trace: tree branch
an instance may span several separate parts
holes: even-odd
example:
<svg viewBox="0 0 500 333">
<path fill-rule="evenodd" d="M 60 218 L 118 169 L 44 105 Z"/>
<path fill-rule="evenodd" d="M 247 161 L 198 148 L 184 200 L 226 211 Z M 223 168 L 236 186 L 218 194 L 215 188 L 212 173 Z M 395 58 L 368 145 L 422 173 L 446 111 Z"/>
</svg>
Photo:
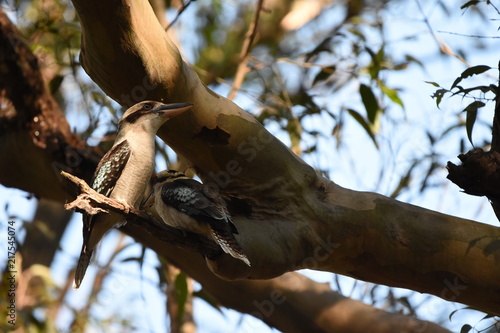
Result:
<svg viewBox="0 0 500 333">
<path fill-rule="evenodd" d="M 125 91 L 131 91 L 146 78 L 157 88 L 146 91 L 144 98 L 195 103 L 193 109 L 169 121 L 159 131 L 159 136 L 177 152 L 188 160 L 207 186 L 211 186 L 230 199 L 229 208 L 240 232 L 239 241 L 252 263 L 252 268 L 235 265 L 232 259 L 222 255 L 213 268 L 218 275 L 226 279 L 269 278 L 278 276 L 288 271 L 306 267 L 334 272 L 373 282 L 402 287 L 433 294 L 446 299 L 465 303 L 487 312 L 499 314 L 500 305 L 500 229 L 430 211 L 375 194 L 357 192 L 344 189 L 317 175 L 313 169 L 296 156 L 252 117 L 228 100 L 208 90 L 193 71 L 184 63 L 159 24 L 155 22 L 154 14 L 146 1 L 130 1 L 125 5 L 109 1 L 96 12 L 94 1 L 73 0 L 82 20 L 84 46 L 82 63 L 89 74 L 110 96 L 125 104 L 126 100 L 118 98 Z M 106 29 L 99 25 L 101 33 L 95 33 L 95 19 L 105 23 Z M 134 69 L 127 78 L 121 79 L 123 68 Z M 462 288 L 451 295 L 450 284 Z M 122 47 L 123 40 L 127 40 L 127 47 Z M 108 54 L 115 54 L 111 62 Z"/>
<path fill-rule="evenodd" d="M 250 51 L 252 47 L 255 37 L 257 33 L 257 28 L 261 11 L 263 4 L 263 0 L 259 0 L 257 4 L 253 20 L 249 28 L 244 42 L 242 48 L 240 55 L 240 61 L 237 68 L 234 81 L 230 92 L 228 96 L 229 100 L 233 100 L 241 86 L 247 73 L 249 72 L 249 68 L 247 67 L 248 61 L 250 57 Z"/>
<path fill-rule="evenodd" d="M 325 198 L 325 184 L 316 186 L 315 171 L 295 156 L 251 117 L 236 106 L 205 88 L 191 70 L 184 64 L 167 39 L 162 42 L 149 7 L 144 7 L 144 1 L 116 2 L 88 1 L 74 1 L 84 27 L 84 48 L 82 55 L 88 71 L 116 99 L 124 105 L 148 97 L 160 100 L 196 100 L 200 102 L 200 108 L 164 127 L 161 136 L 189 158 L 207 183 L 219 187 L 222 194 L 230 198 L 231 210 L 237 217 L 239 226 L 246 228 L 245 243 L 252 248 L 255 259 L 260 261 L 260 266 L 254 271 L 245 273 L 250 277 L 259 277 L 262 272 L 273 275 L 295 268 L 284 256 L 289 250 L 293 262 L 302 255 L 303 265 L 328 258 L 324 252 L 317 251 L 318 239 L 310 238 L 313 224 L 321 224 L 322 220 L 293 215 L 299 205 L 306 211 L 309 204 Z M 151 232 L 157 223 L 142 220 L 137 223 L 128 223 L 121 229 L 165 257 L 192 276 L 226 305 L 251 314 L 284 331 L 296 332 L 304 327 L 322 331 L 335 329 L 339 332 L 394 331 L 443 332 L 442 328 L 401 315 L 387 313 L 353 300 L 346 299 L 334 292 L 325 284 L 316 283 L 297 273 L 288 273 L 275 279 L 256 281 L 251 280 L 223 281 L 210 272 L 200 256 L 195 244 L 182 249 L 170 242 L 171 234 L 161 237 Z M 47 174 L 32 163 L 40 157 L 23 152 L 22 156 L 15 154 L 8 162 L 15 166 L 25 163 L 35 172 L 26 176 L 34 192 L 50 197 L 52 191 L 64 192 L 63 183 L 53 182 L 46 186 Z M 333 211 L 320 209 L 317 213 L 332 217 L 331 227 L 349 217 L 342 212 L 352 210 L 353 204 L 364 199 L 349 191 L 344 192 L 332 188 L 329 193 L 340 209 Z M 242 276 L 241 267 L 234 265 L 234 261 L 223 264 L 227 256 L 217 258 L 221 263 L 221 272 L 230 276 Z M 96 166 L 88 155 L 81 155 L 87 173 L 91 174 Z M 276 251 L 279 267 L 266 271 L 275 261 L 263 254 L 268 249 Z M 48 164 L 59 159 L 58 151 L 51 151 L 52 155 L 44 155 Z M 134 35 L 130 20 L 139 25 L 139 35 Z M 173 231 L 156 226 L 167 234 Z M 282 298 L 272 291 L 283 291 Z M 317 208 L 311 204 L 309 214 Z M 362 242 L 355 242 L 357 248 L 362 247 Z M 161 61 L 157 56 L 164 56 L 166 61 Z M 289 205 L 291 209 L 277 210 Z M 273 233 L 272 237 L 264 234 L 269 231 Z M 257 245 L 265 245 L 259 252 Z M 66 195 L 56 197 L 62 201 Z M 349 253 L 349 245 L 344 248 Z M 149 27 L 153 33 L 148 35 Z M 62 136 L 61 144 L 66 142 Z M 356 228 L 350 232 L 356 234 Z"/>
<path fill-rule="evenodd" d="M 174 19 L 165 27 L 165 31 L 168 31 L 176 22 L 180 17 L 184 11 L 188 8 L 192 1 L 193 0 L 187 0 L 187 2 L 185 4 L 183 0 L 181 0 L 181 5 Z"/>
<path fill-rule="evenodd" d="M 458 157 L 462 163 L 460 165 L 456 165 L 451 162 L 447 163 L 448 174 L 447 178 L 461 188 L 467 194 L 478 196 L 486 196 L 490 202 L 499 222 L 500 220 L 500 76 L 495 91 L 495 102 L 494 115 L 492 123 L 492 130 L 491 149 L 486 152 L 479 148 L 474 149 L 464 154 L 460 154 Z"/>
<path fill-rule="evenodd" d="M 150 214 L 144 211 L 133 208 L 127 207 L 115 200 L 107 197 L 95 191 L 84 181 L 62 170 L 61 174 L 75 190 L 78 195 L 75 200 L 64 205 L 67 210 L 75 210 L 83 214 L 94 215 L 100 213 L 107 213 L 111 211 L 122 214 L 125 218 L 127 222 L 148 232 L 150 236 L 154 237 L 164 242 L 184 248 L 189 248 L 210 258 L 218 258 L 223 252 L 215 242 L 209 239 L 193 233 L 181 231 L 171 227 L 155 218 Z"/>
<path fill-rule="evenodd" d="M 289 273 L 270 281 L 236 281 L 230 282 L 221 280 L 207 270 L 207 266 L 199 262 L 199 256 L 193 257 L 193 251 L 214 258 L 221 255 L 221 250 L 214 242 L 198 235 L 189 233 L 186 234 L 157 220 L 147 213 L 134 209 L 127 210 L 121 203 L 97 193 L 82 180 L 68 173 L 62 172 L 79 194 L 74 201 L 65 205 L 66 209 L 73 209 L 88 214 L 104 213 L 110 210 L 122 214 L 127 220 L 126 229 L 133 235 L 140 235 L 139 239 L 147 246 L 160 253 L 173 246 L 183 247 L 185 251 L 181 256 L 173 256 L 172 262 L 189 274 L 201 280 L 204 287 L 226 306 L 248 313 L 286 332 L 323 332 L 327 331 L 346 332 L 364 332 L 368 326 L 372 332 L 402 331 L 420 333 L 449 332 L 432 323 L 400 314 L 391 314 L 342 296 L 323 284 L 318 284 L 297 273 Z M 355 318 L 363 317 L 365 319 L 357 324 Z M 148 237 L 144 238 L 143 230 L 147 230 Z M 311 293 L 319 295 L 321 297 L 311 297 Z M 348 319 L 338 321 L 339 317 Z M 318 312 L 323 314 L 317 319 Z"/>
<path fill-rule="evenodd" d="M 0 115 L 0 155 L 10 157 L 0 159 L 0 182 L 4 185 L 18 188 L 55 201 L 64 201 L 66 194 L 63 187 L 52 185 L 60 182 L 59 171 L 66 170 L 89 180 L 100 157 L 81 138 L 71 131 L 65 116 L 48 90 L 41 74 L 37 59 L 17 29 L 10 21 L 4 12 L 0 9 L 0 77 L 0 95 L 7 97 L 2 102 L 2 111 Z M 41 173 L 45 177 L 38 177 Z M 13 163 L 14 157 L 17 163 Z"/>
</svg>

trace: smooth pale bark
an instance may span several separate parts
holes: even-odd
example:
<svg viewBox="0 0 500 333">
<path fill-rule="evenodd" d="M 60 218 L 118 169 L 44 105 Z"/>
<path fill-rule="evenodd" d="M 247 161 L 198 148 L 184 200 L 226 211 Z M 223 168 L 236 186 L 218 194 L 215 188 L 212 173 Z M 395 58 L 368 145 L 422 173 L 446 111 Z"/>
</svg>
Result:
<svg viewBox="0 0 500 333">
<path fill-rule="evenodd" d="M 175 229 L 148 215 L 135 209 L 125 212 L 122 204 L 97 193 L 81 180 L 69 174 L 65 174 L 80 195 L 72 202 L 65 205 L 67 209 L 74 209 L 91 214 L 98 213 L 97 208 L 123 213 L 128 222 L 122 229 L 158 253 L 165 254 L 169 261 L 180 268 L 203 285 L 204 290 L 213 296 L 224 306 L 248 313 L 285 332 L 419 332 L 448 332 L 447 330 L 432 323 L 396 313 L 388 313 L 354 300 L 345 297 L 331 290 L 328 283 L 317 283 L 298 273 L 290 272 L 273 279 L 225 281 L 212 274 L 198 253 L 214 255 L 222 250 L 212 241 L 208 242 L 191 233 L 187 233 L 183 236 Z"/>
<path fill-rule="evenodd" d="M 376 194 L 347 190 L 320 176 L 263 128 L 256 120 L 233 103 L 207 89 L 192 70 L 185 64 L 157 21 L 147 1 L 106 2 L 73 0 L 82 22 L 83 36 L 82 62 L 86 71 L 109 96 L 126 106 L 135 103 L 134 98 L 195 103 L 192 110 L 168 122 L 159 132 L 159 136 L 188 161 L 206 183 L 230 198 L 230 208 L 240 232 L 239 239 L 252 264 L 251 269 L 225 256 L 215 264 L 214 271 L 225 279 L 270 278 L 301 267 L 307 267 L 334 272 L 377 283 L 407 288 L 436 295 L 445 299 L 461 302 L 490 313 L 500 314 L 500 228 L 437 213 L 407 204 Z"/>
<path fill-rule="evenodd" d="M 418 333 L 445 332 L 449 331 L 431 322 L 418 320 L 408 316 L 395 313 L 389 313 L 343 296 L 336 292 L 332 291 L 328 283 L 317 283 L 296 272 L 290 272 L 276 278 L 264 280 L 247 280 L 225 281 L 213 275 L 199 254 L 187 249 L 183 249 L 155 238 L 149 237 L 142 227 L 129 223 L 124 227 L 128 234 L 133 235 L 136 239 L 157 252 L 166 255 L 169 261 L 180 268 L 197 281 L 222 305 L 253 316 L 262 320 L 271 326 L 288 333 L 313 332 L 356 333 L 371 332 L 375 333 L 398 332 L 411 332 Z"/>
<path fill-rule="evenodd" d="M 434 324 L 420 321 L 398 314 L 389 314 L 356 301 L 347 299 L 330 290 L 326 284 L 319 284 L 295 273 L 288 275 L 296 278 L 261 280 L 250 280 L 230 282 L 219 279 L 210 273 L 199 254 L 173 245 L 180 243 L 185 245 L 187 239 L 177 230 L 170 230 L 165 238 L 158 238 L 157 234 L 150 235 L 151 225 L 144 226 L 137 228 L 130 222 L 126 227 L 126 231 L 178 265 L 204 285 L 205 289 L 217 297 L 222 304 L 251 314 L 284 331 L 296 332 L 305 328 L 317 331 L 356 332 L 366 332 L 366 327 L 370 327 L 372 332 L 385 332 L 389 331 L 406 332 L 442 332 L 447 331 Z M 92 173 L 96 166 L 95 156 L 90 149 L 83 144 L 71 149 L 66 149 L 70 143 L 82 140 L 75 135 L 58 135 L 56 141 L 50 140 L 52 133 L 66 133 L 69 125 L 56 104 L 43 102 L 52 99 L 47 90 L 27 87 L 24 91 L 17 91 L 13 87 L 21 82 L 29 81 L 37 87 L 44 87 L 37 65 L 37 60 L 21 40 L 17 32 L 8 34 L 9 40 L 16 39 L 15 45 L 23 47 L 14 49 L 5 47 L 0 54 L 12 60 L 12 67 L 1 67 L 16 72 L 16 78 L 2 81 L 7 92 L 7 98 L 14 102 L 16 113 L 12 119 L 19 124 L 28 126 L 33 120 L 33 113 L 43 116 L 45 126 L 53 131 L 41 132 L 41 136 L 34 133 L 24 132 L 23 134 L 32 145 L 42 138 L 55 144 L 56 150 L 52 146 L 39 147 L 40 154 L 29 154 L 17 145 L 10 146 L 4 142 L 1 148 L 12 151 L 8 161 L 13 167 L 9 169 L 2 169 L 1 176 L 5 178 L 12 177 L 11 171 L 16 173 L 15 181 L 11 179 L 9 185 L 36 193 L 40 196 L 54 198 L 62 202 L 70 198 L 71 188 L 58 181 L 50 181 L 58 178 L 60 169 L 67 170 L 84 177 Z M 86 325 L 90 303 L 78 314 L 74 326 Z M 2 28 L 0 32 L 0 38 L 5 36 L 4 32 L 13 26 L 0 10 Z M 190 246 L 199 252 L 201 247 L 205 252 L 211 245 L 201 238 Z M 102 281 L 108 270 L 104 269 L 99 273 L 93 286 L 94 291 L 100 289 Z M 18 127 L 6 126 L 1 135 L 6 137 L 20 132 Z M 28 58 L 31 66 L 24 66 L 29 71 L 17 71 L 15 66 L 22 66 Z M 56 307 L 50 309 L 49 319 L 55 317 L 60 304 L 56 303 Z M 39 168 L 40 163 L 46 163 L 49 167 L 57 163 L 56 168 Z M 24 187 L 26 183 L 18 180 L 23 178 L 28 180 L 29 188 Z M 31 247 L 32 243 L 24 243 L 23 248 Z M 29 167 L 29 177 L 25 173 L 25 166 Z M 284 294 L 269 293 L 276 289 Z M 268 302 L 275 305 L 271 312 Z M 1 122 L 10 122 L 2 116 Z M 63 290 L 69 289 L 70 281 Z M 20 98 L 19 93 L 24 94 L 25 98 Z M 61 161 L 61 151 L 65 152 Z"/>
</svg>

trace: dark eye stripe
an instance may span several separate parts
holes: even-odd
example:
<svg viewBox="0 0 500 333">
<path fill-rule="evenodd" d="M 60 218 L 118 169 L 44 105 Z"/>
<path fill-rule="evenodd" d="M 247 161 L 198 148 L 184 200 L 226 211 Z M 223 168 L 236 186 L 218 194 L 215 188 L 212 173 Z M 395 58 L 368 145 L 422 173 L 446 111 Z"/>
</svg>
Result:
<svg viewBox="0 0 500 333">
<path fill-rule="evenodd" d="M 142 116 L 150 112 L 147 110 L 140 110 L 138 111 L 133 113 L 127 116 L 124 120 L 124 121 L 129 123 L 133 123 Z"/>
</svg>

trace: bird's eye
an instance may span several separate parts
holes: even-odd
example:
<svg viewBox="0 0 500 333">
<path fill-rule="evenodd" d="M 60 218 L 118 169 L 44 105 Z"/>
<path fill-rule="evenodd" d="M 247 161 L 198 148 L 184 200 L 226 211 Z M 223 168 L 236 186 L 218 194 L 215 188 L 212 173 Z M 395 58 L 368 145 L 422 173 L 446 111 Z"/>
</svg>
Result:
<svg viewBox="0 0 500 333">
<path fill-rule="evenodd" d="M 146 103 L 145 105 L 144 103 L 143 109 L 146 110 L 151 110 L 153 107 L 151 103 Z"/>
</svg>

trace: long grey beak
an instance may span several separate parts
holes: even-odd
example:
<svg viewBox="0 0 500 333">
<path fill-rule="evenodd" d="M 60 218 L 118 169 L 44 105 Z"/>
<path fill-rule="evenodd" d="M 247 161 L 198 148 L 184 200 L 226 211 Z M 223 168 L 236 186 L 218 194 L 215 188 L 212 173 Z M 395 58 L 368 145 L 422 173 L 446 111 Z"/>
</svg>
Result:
<svg viewBox="0 0 500 333">
<path fill-rule="evenodd" d="M 174 103 L 172 104 L 166 104 L 162 105 L 154 110 L 154 112 L 156 112 L 162 115 L 163 116 L 170 118 L 180 114 L 190 109 L 193 105 L 193 103 Z"/>
</svg>

